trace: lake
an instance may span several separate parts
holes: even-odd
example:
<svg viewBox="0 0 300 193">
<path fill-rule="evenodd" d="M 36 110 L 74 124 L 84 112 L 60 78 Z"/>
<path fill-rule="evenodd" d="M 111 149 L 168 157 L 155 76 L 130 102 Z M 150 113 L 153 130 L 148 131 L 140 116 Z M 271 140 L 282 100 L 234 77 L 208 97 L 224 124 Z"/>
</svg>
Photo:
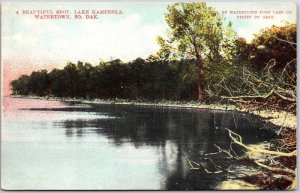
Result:
<svg viewBox="0 0 300 193">
<path fill-rule="evenodd" d="M 1 178 L 2 188 L 8 189 L 61 190 L 66 189 L 103 190 L 115 190 L 119 189 L 140 190 L 144 189 L 151 190 L 189 190 L 196 189 L 200 190 L 215 189 L 223 181 L 228 180 L 229 176 L 221 173 L 220 174 L 208 173 L 203 170 L 191 170 L 185 156 L 195 161 L 199 161 L 208 171 L 214 171 L 215 167 L 210 161 L 200 160 L 202 154 L 217 152 L 218 150 L 215 145 L 225 149 L 230 146 L 231 141 L 225 128 L 229 128 L 241 135 L 245 144 L 257 144 L 269 142 L 274 136 L 273 127 L 256 117 L 242 113 L 231 111 L 147 106 L 103 104 L 88 104 L 21 98 L 3 97 L 3 109 L 1 134 L 2 138 L 1 167 Z M 214 163 L 240 172 L 244 166 L 237 166 L 221 155 L 213 159 Z M 235 146 L 236 153 L 242 155 L 244 150 Z"/>
</svg>

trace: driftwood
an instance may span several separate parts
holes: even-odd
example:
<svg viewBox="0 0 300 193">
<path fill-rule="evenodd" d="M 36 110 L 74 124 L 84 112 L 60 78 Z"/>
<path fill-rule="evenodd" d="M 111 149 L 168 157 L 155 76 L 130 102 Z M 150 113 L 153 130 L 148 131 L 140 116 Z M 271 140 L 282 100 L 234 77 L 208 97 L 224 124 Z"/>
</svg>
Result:
<svg viewBox="0 0 300 193">
<path fill-rule="evenodd" d="M 226 174 L 230 174 L 231 178 L 241 178 L 241 174 L 249 179 L 250 178 L 256 178 L 260 179 L 259 175 L 255 174 L 240 173 L 236 171 L 232 171 L 226 167 L 222 167 L 214 163 L 211 156 L 214 156 L 222 153 L 226 155 L 226 159 L 234 160 L 234 162 L 241 163 L 243 164 L 245 160 L 249 161 L 259 167 L 264 169 L 261 174 L 263 174 L 263 178 L 268 181 L 270 180 L 274 183 L 280 182 L 282 179 L 291 183 L 288 187 L 284 188 L 291 189 L 295 189 L 297 185 L 297 180 L 296 176 L 297 168 L 291 169 L 274 160 L 275 158 L 284 157 L 292 157 L 297 155 L 296 151 L 288 152 L 272 151 L 264 149 L 254 148 L 244 144 L 241 136 L 234 132 L 229 129 L 226 129 L 232 142 L 230 146 L 228 150 L 223 149 L 215 144 L 215 147 L 219 150 L 213 153 L 203 154 L 204 158 L 203 160 L 209 161 L 214 167 L 216 171 L 210 171 L 203 166 L 200 162 L 198 163 L 190 159 L 185 155 L 187 162 L 192 170 L 201 170 L 208 174 L 219 174 L 223 173 Z M 232 144 L 236 144 L 250 151 L 250 153 L 258 153 L 266 155 L 265 159 L 270 161 L 268 166 L 266 163 L 262 163 L 254 158 L 250 158 L 249 156 L 238 156 L 233 149 Z M 262 183 L 257 181 L 253 183 Z"/>
<path fill-rule="evenodd" d="M 284 156 L 289 157 L 296 156 L 297 152 L 296 150 L 293 151 L 288 153 L 276 151 L 272 151 L 263 149 L 259 149 L 251 147 L 248 146 L 242 143 L 242 139 L 241 136 L 234 132 L 228 129 L 226 129 L 229 133 L 229 137 L 231 138 L 233 142 L 237 144 L 254 153 L 259 153 L 275 155 Z"/>
<path fill-rule="evenodd" d="M 273 167 L 268 166 L 257 161 L 254 161 L 257 165 L 271 171 L 276 172 L 284 173 L 289 174 L 295 175 L 295 171 L 292 170 L 287 168 Z"/>
</svg>

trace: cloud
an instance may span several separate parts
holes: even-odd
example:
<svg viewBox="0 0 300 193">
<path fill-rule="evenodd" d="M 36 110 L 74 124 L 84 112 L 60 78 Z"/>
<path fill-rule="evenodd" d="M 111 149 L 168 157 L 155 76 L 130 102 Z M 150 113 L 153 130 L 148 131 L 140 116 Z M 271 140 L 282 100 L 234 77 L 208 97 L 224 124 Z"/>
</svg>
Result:
<svg viewBox="0 0 300 193">
<path fill-rule="evenodd" d="M 59 48 L 71 59 L 80 60 L 99 61 L 99 58 L 108 59 L 111 57 L 116 58 L 120 58 L 124 60 L 131 60 L 138 57 L 146 57 L 152 53 L 157 49 L 155 41 L 155 36 L 163 32 L 163 26 L 159 24 L 153 25 L 142 25 L 139 14 L 134 14 L 126 17 L 113 23 L 111 22 L 93 22 L 86 20 L 82 22 L 78 28 L 79 32 L 76 34 L 76 38 L 71 40 L 67 39 L 56 39 L 53 46 Z"/>
<path fill-rule="evenodd" d="M 13 57 L 18 56 L 36 59 L 42 58 L 46 59 L 66 62 L 68 60 L 75 61 L 80 60 L 89 61 L 96 64 L 100 58 L 106 59 L 115 58 L 120 58 L 124 60 L 131 60 L 140 57 L 146 57 L 157 50 L 157 46 L 155 41 L 155 37 L 164 32 L 164 28 L 162 24 L 143 24 L 139 14 L 132 14 L 124 17 L 113 22 L 110 21 L 92 20 L 72 21 L 71 23 L 55 22 L 47 20 L 38 20 L 25 18 L 21 20 L 20 28 L 22 27 L 21 31 L 8 36 L 4 36 L 4 51 L 4 57 Z"/>
</svg>

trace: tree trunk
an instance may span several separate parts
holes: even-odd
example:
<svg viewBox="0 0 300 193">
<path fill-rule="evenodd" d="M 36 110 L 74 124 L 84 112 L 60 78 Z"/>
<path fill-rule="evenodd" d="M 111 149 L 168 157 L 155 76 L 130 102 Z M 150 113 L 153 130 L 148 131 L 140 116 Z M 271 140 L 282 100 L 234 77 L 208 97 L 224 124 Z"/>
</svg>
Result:
<svg viewBox="0 0 300 193">
<path fill-rule="evenodd" d="M 204 68 L 202 60 L 198 54 L 197 55 L 199 56 L 196 56 L 196 64 L 198 68 L 198 72 L 197 89 L 197 96 L 199 101 L 203 102 L 205 98 L 204 89 Z"/>
</svg>

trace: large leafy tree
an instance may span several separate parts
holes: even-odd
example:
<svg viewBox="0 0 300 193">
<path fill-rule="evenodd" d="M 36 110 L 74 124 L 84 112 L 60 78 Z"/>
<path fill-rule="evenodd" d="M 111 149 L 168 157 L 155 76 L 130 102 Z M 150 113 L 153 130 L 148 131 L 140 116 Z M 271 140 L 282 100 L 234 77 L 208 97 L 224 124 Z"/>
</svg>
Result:
<svg viewBox="0 0 300 193">
<path fill-rule="evenodd" d="M 177 58 L 195 59 L 195 63 L 197 68 L 197 87 L 198 99 L 202 102 L 205 98 L 204 88 L 205 84 L 205 70 L 204 61 L 210 61 L 209 63 L 213 62 L 217 64 L 225 57 L 229 57 L 228 49 L 226 48 L 232 41 L 235 35 L 231 28 L 231 23 L 224 27 L 224 18 L 211 7 L 207 6 L 206 3 L 176 3 L 168 6 L 165 16 L 166 21 L 169 27 L 167 40 L 161 37 L 158 37 L 158 42 L 161 46 L 161 48 L 157 55 L 160 59 Z"/>
</svg>

